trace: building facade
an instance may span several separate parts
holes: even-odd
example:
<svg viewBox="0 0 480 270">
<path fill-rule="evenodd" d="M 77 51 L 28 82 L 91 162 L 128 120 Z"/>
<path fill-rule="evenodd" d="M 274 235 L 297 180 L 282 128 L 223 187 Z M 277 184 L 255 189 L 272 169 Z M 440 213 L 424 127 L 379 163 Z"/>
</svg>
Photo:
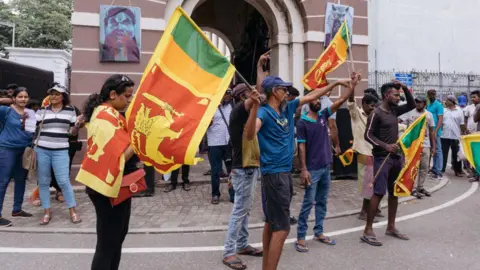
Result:
<svg viewBox="0 0 480 270">
<path fill-rule="evenodd" d="M 138 83 L 146 65 L 154 50 L 172 13 L 177 6 L 182 6 L 197 22 L 201 28 L 221 38 L 224 43 L 231 44 L 235 38 L 235 34 L 242 30 L 237 27 L 233 18 L 240 16 L 233 7 L 243 4 L 251 5 L 261 14 L 267 23 L 270 35 L 269 45 L 272 50 L 271 70 L 273 75 L 278 75 L 287 80 L 292 81 L 297 88 L 303 89 L 301 82 L 303 75 L 314 63 L 323 50 L 325 15 L 327 2 L 331 2 L 351 6 L 355 8 L 352 55 L 354 56 L 354 69 L 368 71 L 368 2 L 361 0 L 222 0 L 121 0 L 112 1 L 114 5 L 139 7 L 141 11 L 141 50 L 139 63 L 100 63 L 99 43 L 100 5 L 108 5 L 113 4 L 111 0 L 74 1 L 74 12 L 72 16 L 73 31 L 72 74 L 71 82 L 72 100 L 76 105 L 80 105 L 89 94 L 99 91 L 104 80 L 109 76 L 116 73 L 123 73 L 129 76 Z M 342 65 L 338 70 L 329 75 L 331 80 L 348 77 L 347 65 Z M 358 89 L 366 88 L 367 83 L 366 79 Z M 230 51 L 235 51 L 234 46 L 229 45 Z M 201 10 L 201 13 L 195 14 L 196 10 Z M 338 96 L 337 90 L 332 96 Z"/>
</svg>

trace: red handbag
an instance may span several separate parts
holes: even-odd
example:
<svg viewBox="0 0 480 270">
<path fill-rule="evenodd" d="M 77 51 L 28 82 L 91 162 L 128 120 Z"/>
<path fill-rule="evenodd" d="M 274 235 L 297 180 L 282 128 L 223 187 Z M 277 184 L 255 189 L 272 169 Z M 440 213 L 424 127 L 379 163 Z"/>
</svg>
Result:
<svg viewBox="0 0 480 270">
<path fill-rule="evenodd" d="M 134 172 L 124 176 L 122 179 L 121 187 L 117 198 L 111 198 L 111 203 L 113 207 L 121 203 L 130 198 L 135 194 L 146 190 L 147 186 L 144 178 L 145 174 L 144 169 L 139 169 Z"/>
</svg>

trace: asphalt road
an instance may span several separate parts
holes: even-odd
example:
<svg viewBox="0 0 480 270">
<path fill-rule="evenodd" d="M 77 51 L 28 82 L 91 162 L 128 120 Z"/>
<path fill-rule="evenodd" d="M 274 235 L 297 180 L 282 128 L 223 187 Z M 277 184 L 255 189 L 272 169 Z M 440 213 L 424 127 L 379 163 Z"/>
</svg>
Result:
<svg viewBox="0 0 480 270">
<path fill-rule="evenodd" d="M 296 234 L 296 227 L 292 228 L 289 242 L 285 246 L 279 269 L 400 269 L 480 269 L 480 263 L 477 258 L 480 251 L 480 192 L 477 184 L 472 185 L 465 179 L 454 179 L 448 185 L 436 193 L 430 198 L 408 202 L 399 206 L 398 217 L 403 220 L 399 221 L 397 227 L 411 237 L 410 241 L 397 240 L 384 235 L 385 225 L 381 222 L 376 230 L 379 240 L 384 242 L 383 247 L 372 247 L 360 242 L 361 228 L 364 224 L 353 216 L 325 221 L 325 230 L 337 241 L 337 245 L 332 247 L 309 241 L 310 252 L 306 254 L 297 253 L 292 244 Z M 120 269 L 229 269 L 221 264 L 222 248 L 225 232 L 211 233 L 140 235 L 128 235 L 125 245 Z M 95 235 L 64 234 L 0 233 L 0 269 L 89 269 L 95 242 Z M 261 259 L 243 257 L 250 269 L 261 269 Z M 251 230 L 250 237 L 252 244 L 261 242 L 261 230 Z"/>
</svg>

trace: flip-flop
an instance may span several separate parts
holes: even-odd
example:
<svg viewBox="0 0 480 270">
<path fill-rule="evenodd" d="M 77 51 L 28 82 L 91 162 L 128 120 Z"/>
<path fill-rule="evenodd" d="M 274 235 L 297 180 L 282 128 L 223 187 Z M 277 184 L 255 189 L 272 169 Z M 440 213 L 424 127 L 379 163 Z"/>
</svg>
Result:
<svg viewBox="0 0 480 270">
<path fill-rule="evenodd" d="M 242 255 L 244 255 L 256 257 L 263 257 L 263 251 L 259 249 L 257 249 L 249 245 L 244 249 L 237 252 L 237 254 Z"/>
<path fill-rule="evenodd" d="M 320 242 L 324 244 L 329 245 L 331 246 L 336 245 L 336 240 L 333 240 L 331 239 L 327 236 L 325 236 L 325 238 L 314 237 L 313 239 L 316 241 Z"/>
<path fill-rule="evenodd" d="M 385 234 L 386 235 L 402 240 L 409 240 L 409 237 L 406 235 L 401 233 L 397 230 L 393 231 L 386 231 Z"/>
<path fill-rule="evenodd" d="M 303 253 L 307 253 L 309 250 L 307 246 L 306 245 L 302 245 L 297 242 L 295 242 L 295 248 L 298 252 Z"/>
<path fill-rule="evenodd" d="M 382 242 L 378 241 L 376 237 L 377 236 L 371 236 L 363 234 L 360 238 L 361 240 L 362 241 L 372 246 L 381 246 L 383 245 Z"/>
<path fill-rule="evenodd" d="M 237 270 L 242 270 L 247 269 L 247 267 L 241 260 L 237 258 L 238 259 L 236 259 L 232 261 L 228 261 L 222 260 L 223 264 L 232 269 Z M 240 265 L 242 266 L 235 267 L 235 265 Z"/>
</svg>

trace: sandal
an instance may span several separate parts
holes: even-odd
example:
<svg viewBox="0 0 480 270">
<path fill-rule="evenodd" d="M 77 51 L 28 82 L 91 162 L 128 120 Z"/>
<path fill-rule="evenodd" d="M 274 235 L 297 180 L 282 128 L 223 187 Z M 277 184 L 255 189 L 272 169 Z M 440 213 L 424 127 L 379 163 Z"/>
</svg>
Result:
<svg viewBox="0 0 480 270">
<path fill-rule="evenodd" d="M 243 249 L 238 252 L 236 252 L 240 255 L 244 255 L 258 257 L 263 257 L 263 251 L 259 249 L 257 249 L 249 245 L 244 249 Z"/>
<path fill-rule="evenodd" d="M 39 207 L 41 206 L 41 202 L 38 198 L 36 201 L 35 199 L 32 203 L 34 206 Z"/>
<path fill-rule="evenodd" d="M 305 245 L 300 244 L 297 242 L 295 242 L 295 248 L 298 252 L 303 253 L 307 253 L 309 250 L 307 246 Z"/>
<path fill-rule="evenodd" d="M 52 218 L 51 215 L 47 214 L 45 214 L 41 220 L 40 223 L 40 225 L 48 225 L 50 222 Z"/>
<path fill-rule="evenodd" d="M 327 236 L 323 237 L 325 238 L 314 237 L 314 240 L 318 242 L 320 242 L 327 245 L 332 245 L 330 246 L 336 245 L 336 241 L 331 239 Z"/>
<path fill-rule="evenodd" d="M 242 270 L 247 269 L 247 267 L 240 259 L 236 258 L 236 259 L 232 261 L 228 261 L 222 260 L 223 264 L 232 269 L 237 270 Z"/>
<path fill-rule="evenodd" d="M 385 234 L 401 240 L 409 240 L 409 237 L 406 235 L 401 233 L 397 230 L 396 229 L 392 231 L 388 231 L 388 229 Z"/>
<path fill-rule="evenodd" d="M 72 223 L 77 224 L 82 222 L 82 221 L 77 214 L 78 213 L 75 213 L 71 215 L 71 219 Z"/>
<path fill-rule="evenodd" d="M 362 241 L 370 245 L 375 246 L 381 246 L 383 245 L 382 242 L 381 242 L 377 240 L 376 236 L 372 236 L 363 234 L 360 238 L 361 240 Z"/>
<path fill-rule="evenodd" d="M 55 201 L 56 200 L 61 203 L 65 202 L 65 200 L 63 194 L 61 192 L 57 192 L 55 197 Z"/>
</svg>

